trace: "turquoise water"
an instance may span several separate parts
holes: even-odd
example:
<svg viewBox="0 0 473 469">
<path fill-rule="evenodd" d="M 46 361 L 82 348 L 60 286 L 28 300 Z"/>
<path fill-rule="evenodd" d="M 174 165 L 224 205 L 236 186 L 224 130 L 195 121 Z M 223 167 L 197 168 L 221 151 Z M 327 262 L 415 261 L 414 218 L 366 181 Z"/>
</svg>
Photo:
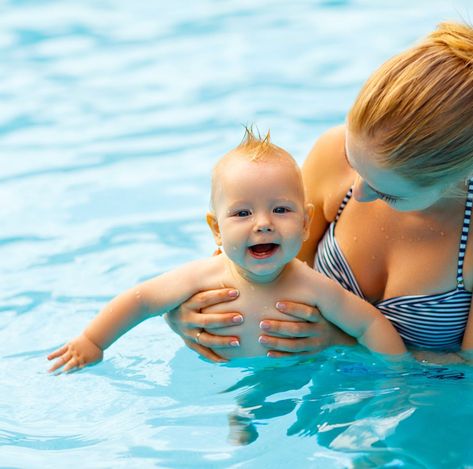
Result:
<svg viewBox="0 0 473 469">
<path fill-rule="evenodd" d="M 288 467 L 472 467 L 473 369 L 460 365 L 420 365 L 401 370 L 390 367 L 360 350 L 337 348 L 326 351 L 311 363 L 279 368 L 264 363 L 257 366 L 219 366 L 199 360 L 158 318 L 141 325 L 108 349 L 104 363 L 71 376 L 48 376 L 45 355 L 79 332 L 105 302 L 126 287 L 189 260 L 212 253 L 213 244 L 203 217 L 208 203 L 209 172 L 216 158 L 240 141 L 243 123 L 256 122 L 261 129 L 271 128 L 274 141 L 292 152 L 300 163 L 318 135 L 331 125 L 340 123 L 364 79 L 376 66 L 432 29 L 439 20 L 471 17 L 470 1 L 245 1 L 148 2 L 144 1 L 4 1 L 0 7 L 0 220 L 0 466 L 9 468 L 64 467 L 118 468 L 123 467 Z"/>
</svg>

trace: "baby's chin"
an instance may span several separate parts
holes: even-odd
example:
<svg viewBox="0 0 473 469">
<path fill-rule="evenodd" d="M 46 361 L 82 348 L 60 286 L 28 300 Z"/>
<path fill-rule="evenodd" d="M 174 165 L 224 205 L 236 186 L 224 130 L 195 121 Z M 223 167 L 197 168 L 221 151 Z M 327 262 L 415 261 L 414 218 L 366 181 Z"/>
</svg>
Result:
<svg viewBox="0 0 473 469">
<path fill-rule="evenodd" d="M 240 275 L 247 280 L 256 283 L 268 283 L 274 281 L 282 272 L 287 264 L 276 264 L 278 265 L 264 266 L 253 266 L 249 268 L 243 266 L 239 266 L 237 270 Z"/>
</svg>

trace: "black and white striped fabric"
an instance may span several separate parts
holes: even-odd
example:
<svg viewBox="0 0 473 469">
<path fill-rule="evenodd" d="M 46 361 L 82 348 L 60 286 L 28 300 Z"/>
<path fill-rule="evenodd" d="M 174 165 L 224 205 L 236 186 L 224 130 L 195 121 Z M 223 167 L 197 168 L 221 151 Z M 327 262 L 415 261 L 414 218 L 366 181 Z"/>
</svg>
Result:
<svg viewBox="0 0 473 469">
<path fill-rule="evenodd" d="M 457 270 L 457 285 L 455 289 L 445 293 L 430 295 L 421 295 L 401 296 L 378 301 L 375 305 L 393 324 L 407 345 L 412 345 L 423 348 L 440 349 L 446 349 L 459 348 L 465 329 L 470 309 L 472 294 L 464 288 L 463 271 L 463 265 L 469 230 L 473 201 L 473 178 L 469 183 L 459 250 Z M 354 275 L 335 238 L 335 226 L 344 208 L 352 196 L 352 188 L 350 188 L 339 209 L 335 220 L 331 223 L 318 247 L 315 259 L 315 269 L 338 282 L 346 289 L 363 298 L 365 298 Z"/>
</svg>

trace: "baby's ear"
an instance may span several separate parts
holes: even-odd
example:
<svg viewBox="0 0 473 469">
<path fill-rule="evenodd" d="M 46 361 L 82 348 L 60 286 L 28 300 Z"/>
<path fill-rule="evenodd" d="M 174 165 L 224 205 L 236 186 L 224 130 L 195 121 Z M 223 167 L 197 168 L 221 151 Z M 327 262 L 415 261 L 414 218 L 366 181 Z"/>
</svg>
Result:
<svg viewBox="0 0 473 469">
<path fill-rule="evenodd" d="M 310 228 L 312 220 L 314 215 L 314 211 L 315 209 L 313 204 L 309 203 L 310 204 L 306 204 L 305 208 L 304 221 L 304 241 L 305 241 L 309 238 L 310 232 Z"/>
<path fill-rule="evenodd" d="M 217 246 L 221 246 L 222 244 L 222 240 L 219 225 L 216 217 L 214 213 L 210 212 L 207 212 L 206 219 L 214 237 Z"/>
</svg>

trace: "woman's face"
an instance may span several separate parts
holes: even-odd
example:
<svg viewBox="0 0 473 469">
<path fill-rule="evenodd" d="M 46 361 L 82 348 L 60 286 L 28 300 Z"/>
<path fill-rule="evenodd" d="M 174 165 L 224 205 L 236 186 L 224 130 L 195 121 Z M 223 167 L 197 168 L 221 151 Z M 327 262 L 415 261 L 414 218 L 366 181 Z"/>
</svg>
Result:
<svg viewBox="0 0 473 469">
<path fill-rule="evenodd" d="M 360 202 L 370 202 L 379 199 L 390 205 L 394 209 L 400 211 L 422 211 L 432 207 L 443 198 L 447 188 L 444 184 L 428 187 L 421 187 L 397 174 L 394 170 L 380 167 L 376 155 L 370 147 L 368 142 L 347 131 L 346 133 L 345 154 L 349 165 L 354 169 L 357 174 L 353 190 L 353 197 Z"/>
</svg>

